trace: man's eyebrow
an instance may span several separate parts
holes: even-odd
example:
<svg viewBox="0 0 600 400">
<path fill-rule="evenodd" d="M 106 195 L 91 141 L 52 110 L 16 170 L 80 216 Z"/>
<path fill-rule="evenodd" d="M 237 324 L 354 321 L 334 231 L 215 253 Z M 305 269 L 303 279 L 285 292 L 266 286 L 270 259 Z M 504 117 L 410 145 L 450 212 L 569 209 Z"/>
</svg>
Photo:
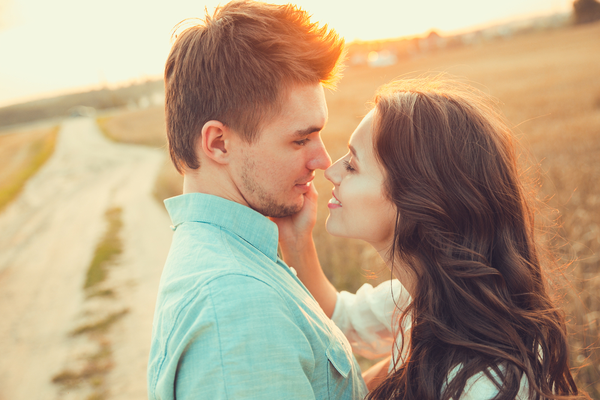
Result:
<svg viewBox="0 0 600 400">
<path fill-rule="evenodd" d="M 349 143 L 348 147 L 354 158 L 358 161 L 359 159 L 356 152 L 355 148 L 351 145 Z"/>
<path fill-rule="evenodd" d="M 315 132 L 318 132 L 322 130 L 324 128 L 322 127 L 312 126 L 305 129 L 301 129 L 294 132 L 294 136 L 298 137 L 302 137 L 307 136 Z"/>
</svg>

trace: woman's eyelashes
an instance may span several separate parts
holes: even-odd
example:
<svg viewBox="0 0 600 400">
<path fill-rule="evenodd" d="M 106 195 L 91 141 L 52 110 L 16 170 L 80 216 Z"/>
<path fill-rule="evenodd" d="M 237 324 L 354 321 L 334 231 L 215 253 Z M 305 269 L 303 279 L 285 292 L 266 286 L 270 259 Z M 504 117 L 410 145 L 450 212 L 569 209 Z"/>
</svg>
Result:
<svg viewBox="0 0 600 400">
<path fill-rule="evenodd" d="M 350 172 L 354 172 L 355 170 L 354 166 L 353 168 L 349 161 L 345 160 L 344 159 L 343 164 L 346 170 Z"/>
</svg>

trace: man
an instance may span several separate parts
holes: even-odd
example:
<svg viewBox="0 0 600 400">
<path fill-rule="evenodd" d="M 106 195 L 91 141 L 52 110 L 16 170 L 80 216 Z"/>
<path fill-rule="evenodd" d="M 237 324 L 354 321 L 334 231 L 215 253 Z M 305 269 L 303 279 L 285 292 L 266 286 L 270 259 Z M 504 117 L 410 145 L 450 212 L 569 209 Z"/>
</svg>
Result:
<svg viewBox="0 0 600 400">
<path fill-rule="evenodd" d="M 150 399 L 360 399 L 367 393 L 348 342 L 289 268 L 277 255 L 278 230 L 267 217 L 288 217 L 302 208 L 316 169 L 325 169 L 332 163 L 319 136 L 328 116 L 322 86 L 335 82 L 343 43 L 335 33 L 310 22 L 308 14 L 291 5 L 281 6 L 236 0 L 220 8 L 202 24 L 188 28 L 177 37 L 167 61 L 165 73 L 167 134 L 172 161 L 184 178 L 184 195 L 165 200 L 175 230 L 172 246 L 162 276 L 156 308 L 148 373 Z"/>
</svg>

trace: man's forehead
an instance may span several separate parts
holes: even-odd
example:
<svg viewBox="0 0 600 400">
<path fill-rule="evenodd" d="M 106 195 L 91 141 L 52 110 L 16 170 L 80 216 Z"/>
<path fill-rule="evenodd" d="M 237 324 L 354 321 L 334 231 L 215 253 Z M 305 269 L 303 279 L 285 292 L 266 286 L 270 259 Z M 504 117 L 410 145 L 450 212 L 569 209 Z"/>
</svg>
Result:
<svg viewBox="0 0 600 400">
<path fill-rule="evenodd" d="M 323 129 L 327 121 L 327 109 L 323 89 L 319 83 L 315 85 L 308 85 L 296 86 L 289 89 L 289 93 L 282 99 L 282 106 L 279 113 L 274 118 L 270 125 L 277 126 L 285 131 L 286 135 L 297 136 L 305 136 Z"/>
</svg>

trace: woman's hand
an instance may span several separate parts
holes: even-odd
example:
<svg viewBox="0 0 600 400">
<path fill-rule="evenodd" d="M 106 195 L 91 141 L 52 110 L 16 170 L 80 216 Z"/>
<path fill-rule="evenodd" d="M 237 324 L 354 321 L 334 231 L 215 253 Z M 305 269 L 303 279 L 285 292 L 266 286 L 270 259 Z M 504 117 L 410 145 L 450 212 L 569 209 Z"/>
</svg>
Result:
<svg viewBox="0 0 600 400">
<path fill-rule="evenodd" d="M 318 193 L 311 183 L 309 190 L 304 196 L 304 205 L 298 213 L 284 218 L 270 218 L 277 224 L 279 231 L 279 241 L 283 259 L 287 265 L 296 269 L 298 277 L 315 298 L 327 316 L 331 317 L 333 313 L 337 299 L 337 292 L 323 272 L 319 262 L 312 236 L 312 231 L 316 223 Z"/>
</svg>

